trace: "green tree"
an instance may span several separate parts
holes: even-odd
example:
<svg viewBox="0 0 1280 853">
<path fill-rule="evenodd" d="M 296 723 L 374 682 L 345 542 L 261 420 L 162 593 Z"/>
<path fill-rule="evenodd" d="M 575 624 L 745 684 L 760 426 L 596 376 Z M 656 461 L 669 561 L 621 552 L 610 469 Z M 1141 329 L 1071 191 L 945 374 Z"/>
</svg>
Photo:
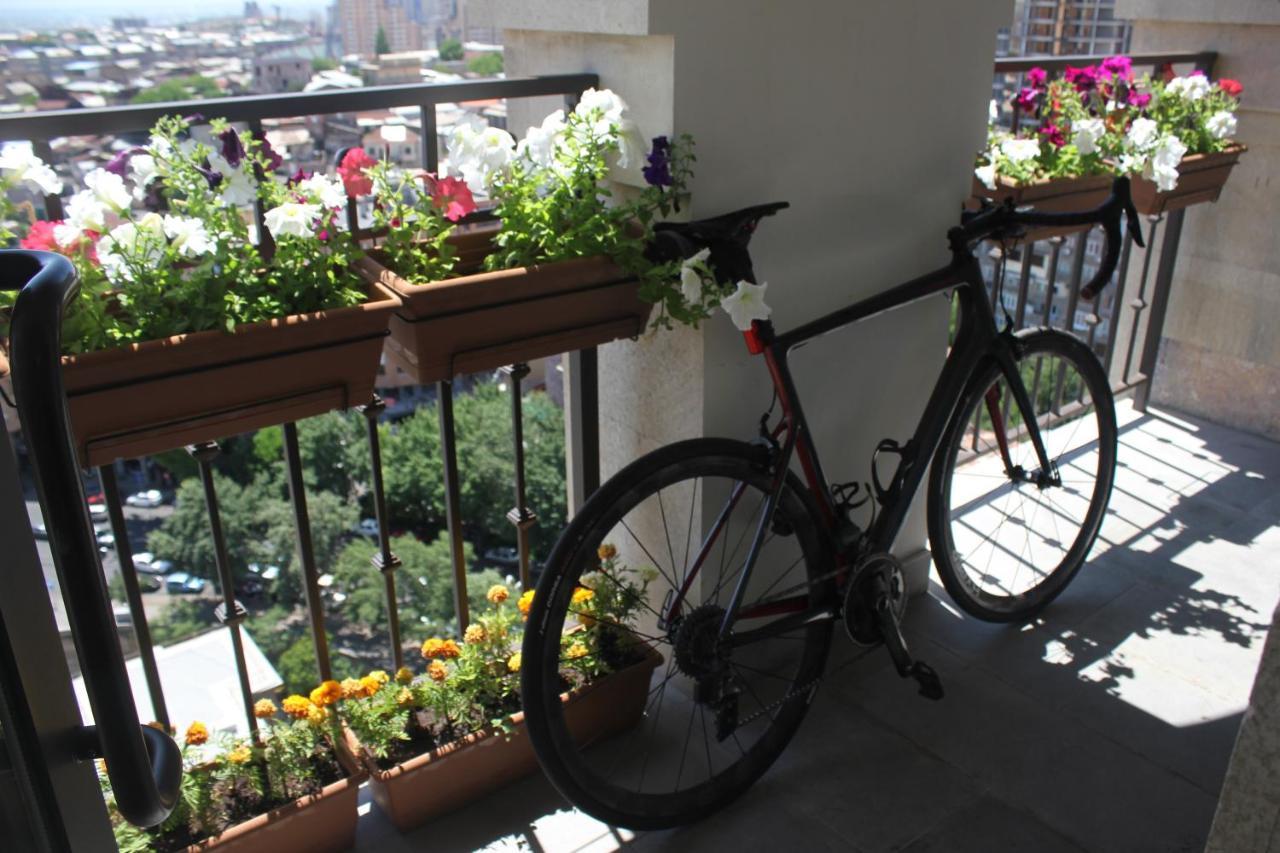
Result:
<svg viewBox="0 0 1280 853">
<path fill-rule="evenodd" d="M 190 75 L 182 78 L 172 78 L 140 92 L 132 98 L 131 104 L 141 104 L 202 99 L 221 96 L 222 92 L 214 80 L 200 75 Z"/>
<path fill-rule="evenodd" d="M 331 70 L 338 68 L 339 64 L 336 60 L 329 57 L 316 57 L 311 60 L 311 66 L 313 73 Z"/>
<path fill-rule="evenodd" d="M 156 618 L 148 620 L 153 643 L 158 646 L 170 645 L 217 627 L 218 623 L 214 615 L 215 600 L 207 598 L 191 598 L 171 601 Z"/>
<path fill-rule="evenodd" d="M 440 60 L 446 62 L 462 60 L 464 56 L 464 49 L 462 44 L 457 38 L 447 38 L 440 43 L 438 50 Z"/>
<path fill-rule="evenodd" d="M 384 28 L 379 27 L 376 34 L 375 43 L 375 54 L 380 55 L 385 54 L 390 52 L 390 47 L 388 38 Z"/>
<path fill-rule="evenodd" d="M 480 76 L 491 77 L 501 74 L 504 69 L 503 55 L 499 53 L 485 53 L 474 57 L 466 64 L 469 71 Z"/>
</svg>

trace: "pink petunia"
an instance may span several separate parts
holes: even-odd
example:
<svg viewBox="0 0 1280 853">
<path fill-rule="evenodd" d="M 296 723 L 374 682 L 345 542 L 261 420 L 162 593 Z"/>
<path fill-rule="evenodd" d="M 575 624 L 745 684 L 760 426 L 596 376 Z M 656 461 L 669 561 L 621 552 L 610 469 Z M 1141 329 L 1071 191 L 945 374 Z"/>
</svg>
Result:
<svg viewBox="0 0 1280 853">
<path fill-rule="evenodd" d="M 373 189 L 373 183 L 366 170 L 378 162 L 371 157 L 361 148 L 353 148 L 345 154 L 337 170 L 348 196 L 355 197 L 371 193 Z"/>
<path fill-rule="evenodd" d="M 63 253 L 63 250 L 54 237 L 54 230 L 62 221 L 50 221 L 40 220 L 33 223 L 27 234 L 20 242 L 21 248 L 25 249 Z"/>
<path fill-rule="evenodd" d="M 1101 65 L 1101 71 L 1115 79 L 1129 81 L 1133 80 L 1132 62 L 1130 58 L 1126 56 L 1118 55 L 1104 59 Z"/>
<path fill-rule="evenodd" d="M 477 209 L 472 192 L 464 180 L 452 177 L 432 179 L 428 176 L 428 185 L 431 191 L 434 206 L 442 211 L 445 217 L 451 221 L 456 222 Z"/>
<path fill-rule="evenodd" d="M 1047 74 L 1046 70 L 1040 67 L 1034 67 L 1027 72 L 1027 82 L 1031 87 L 1039 89 L 1045 86 L 1047 79 Z"/>
</svg>

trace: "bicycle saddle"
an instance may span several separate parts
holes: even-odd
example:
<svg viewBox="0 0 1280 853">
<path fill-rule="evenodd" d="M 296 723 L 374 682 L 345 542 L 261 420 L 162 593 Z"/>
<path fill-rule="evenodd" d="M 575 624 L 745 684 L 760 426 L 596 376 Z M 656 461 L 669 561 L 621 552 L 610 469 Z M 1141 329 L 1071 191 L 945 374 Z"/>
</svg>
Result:
<svg viewBox="0 0 1280 853">
<path fill-rule="evenodd" d="M 710 218 L 688 222 L 665 222 L 654 225 L 654 236 L 647 248 L 646 254 L 650 261 L 658 263 L 688 259 L 703 249 L 710 249 L 710 263 L 720 281 L 730 283 L 743 279 L 754 280 L 747 246 L 760 220 L 788 207 L 790 202 L 775 202 L 745 208 Z"/>
</svg>

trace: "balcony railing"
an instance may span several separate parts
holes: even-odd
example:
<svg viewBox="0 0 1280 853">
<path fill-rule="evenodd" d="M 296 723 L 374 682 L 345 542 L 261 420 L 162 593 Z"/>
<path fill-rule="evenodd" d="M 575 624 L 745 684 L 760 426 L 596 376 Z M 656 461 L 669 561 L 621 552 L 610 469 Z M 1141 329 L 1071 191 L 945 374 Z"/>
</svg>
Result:
<svg viewBox="0 0 1280 853">
<path fill-rule="evenodd" d="M 1177 252 L 1183 211 L 1148 219 L 1148 249 L 1136 271 L 1130 270 L 1133 239 L 1126 239 L 1116 283 L 1099 306 L 1084 309 L 1078 295 L 1088 272 L 1091 238 L 1087 233 L 1014 247 L 1002 258 L 993 258 L 993 297 L 998 295 L 1013 326 L 1054 325 L 1082 334 L 1103 360 L 1117 390 L 1134 389 L 1140 406 L 1146 402 Z M 199 113 L 262 129 L 264 120 L 410 106 L 419 109 L 423 167 L 434 172 L 439 164 L 437 110 L 439 104 L 559 95 L 572 104 L 578 94 L 598 81 L 591 73 L 531 78 L 369 88 L 352 91 L 255 97 L 0 116 L 0 141 L 28 139 L 47 162 L 54 162 L 50 141 L 57 137 L 146 131 L 161 115 Z M 595 350 L 570 354 L 566 379 L 567 467 L 571 493 L 570 510 L 597 486 L 599 477 L 598 400 Z M 283 423 L 283 454 L 308 620 L 319 679 L 332 676 L 319 567 L 314 548 L 296 423 Z M 216 583 L 221 601 L 215 615 L 230 631 L 248 731 L 256 735 L 258 726 L 241 637 L 245 607 L 235 599 L 235 573 L 228 555 L 213 472 L 220 446 L 210 443 L 188 448 L 197 465 L 215 551 Z M 98 470 L 143 671 L 156 719 L 167 727 L 171 722 L 157 665 L 114 466 L 105 464 Z M 401 560 L 391 550 L 391 533 L 378 424 L 385 405 L 376 397 L 363 406 L 378 548 L 372 562 L 383 582 L 388 623 L 387 662 L 397 668 L 404 664 L 404 638 L 398 613 L 397 572 Z M 453 573 L 453 599 L 458 631 L 466 628 L 468 595 L 452 380 L 436 385 L 447 532 Z M 527 505 L 521 381 L 529 374 L 527 365 L 513 364 L 504 370 L 511 401 L 511 433 L 515 460 L 511 520 L 518 545 L 520 581 L 527 585 L 531 579 L 530 527 L 535 521 Z M 995 67 L 997 93 L 1034 65 L 1054 71 L 1098 61 L 1101 56 L 997 60 Z M 118 693 L 127 675 L 117 646 L 111 645 L 100 667 L 84 670 L 92 694 Z M 1212 71 L 1213 53 L 1172 53 L 1134 56 L 1135 66 L 1159 69 L 1170 63 Z M 61 198 L 46 198 L 47 217 L 61 217 Z M 51 525 L 50 538 L 60 539 L 69 535 L 64 523 Z M 1006 294 L 1003 279 L 1013 269 L 1017 285 Z M 1016 128 L 1024 119 L 1015 110 L 1006 117 Z M 263 209 L 255 211 L 261 233 Z M 1065 282 L 1058 266 L 1066 261 Z M 137 729 L 137 716 L 127 722 Z"/>
</svg>

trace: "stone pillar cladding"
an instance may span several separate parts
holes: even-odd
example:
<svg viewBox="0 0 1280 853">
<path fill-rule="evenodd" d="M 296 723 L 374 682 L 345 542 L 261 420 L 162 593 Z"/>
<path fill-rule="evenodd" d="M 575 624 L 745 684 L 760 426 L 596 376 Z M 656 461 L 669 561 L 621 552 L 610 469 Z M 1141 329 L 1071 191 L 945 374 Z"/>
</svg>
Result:
<svg viewBox="0 0 1280 853">
<path fill-rule="evenodd" d="M 793 207 L 760 225 L 752 254 L 778 329 L 787 329 L 947 262 L 945 230 L 956 222 L 971 183 L 974 153 L 983 146 L 997 28 L 1011 21 L 1012 0 L 984 0 L 959 4 L 890 1 L 787 4 L 758 0 L 524 0 L 471 0 L 471 14 L 476 23 L 504 27 L 508 75 L 592 71 L 627 100 L 645 135 L 691 133 L 699 143 L 690 217 L 706 217 L 755 203 L 787 199 Z M 606 477 L 644 452 L 667 442 L 703 435 L 751 438 L 759 416 L 771 402 L 767 375 L 725 316 L 716 316 L 700 329 L 658 333 L 600 348 L 602 474 Z M 908 439 L 945 354 L 949 305 L 941 296 L 815 341 L 795 356 L 794 370 L 830 479 L 868 480 L 872 448 L 883 437 Z M 927 585 L 923 500 L 893 549 L 908 560 L 911 588 L 918 593 Z M 556 107 L 554 101 L 511 104 L 509 128 L 518 133 Z M 618 175 L 621 185 L 638 183 L 639 174 Z M 706 502 L 702 521 L 708 524 L 716 509 Z"/>
<path fill-rule="evenodd" d="M 1189 0 L 1116 0 L 1116 16 L 1133 19 L 1132 51 L 1214 50 L 1218 55 L 1213 76 L 1238 79 L 1245 87 L 1236 136 L 1250 147 L 1236 166 L 1218 202 L 1187 210 L 1152 390 L 1152 401 L 1276 439 L 1280 435 L 1280 336 L 1275 332 L 1280 319 L 1280 191 L 1276 178 L 1280 168 L 1280 5 L 1262 0 L 1223 0 L 1211 4 Z"/>
</svg>

